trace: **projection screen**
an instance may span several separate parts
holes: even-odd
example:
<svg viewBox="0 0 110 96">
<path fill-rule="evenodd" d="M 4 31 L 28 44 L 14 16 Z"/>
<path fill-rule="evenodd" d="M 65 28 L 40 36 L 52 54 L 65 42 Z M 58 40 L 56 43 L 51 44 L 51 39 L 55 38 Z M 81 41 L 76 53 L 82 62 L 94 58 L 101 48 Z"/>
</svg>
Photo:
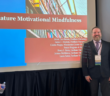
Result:
<svg viewBox="0 0 110 96">
<path fill-rule="evenodd" d="M 80 62 L 82 46 L 83 42 L 88 41 L 86 40 L 91 40 L 91 30 L 96 24 L 95 25 L 96 20 L 95 13 L 95 0 L 20 0 L 16 1 L 14 0 L 8 1 L 10 0 L 6 0 L 4 1 L 0 1 L 0 33 L 1 31 L 0 41 L 1 45 L 0 50 L 0 72 L 16 71 L 37 70 L 52 69 L 73 68 L 81 68 L 81 64 Z"/>
</svg>

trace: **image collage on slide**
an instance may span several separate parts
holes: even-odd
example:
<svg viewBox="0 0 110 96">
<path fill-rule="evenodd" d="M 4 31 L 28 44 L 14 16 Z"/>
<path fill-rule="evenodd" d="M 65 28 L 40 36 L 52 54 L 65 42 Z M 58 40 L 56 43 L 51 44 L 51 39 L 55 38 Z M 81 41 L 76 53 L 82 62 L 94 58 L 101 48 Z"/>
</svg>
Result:
<svg viewBox="0 0 110 96">
<path fill-rule="evenodd" d="M 36 14 L 57 15 L 87 15 L 87 0 L 79 1 L 81 0 L 26 0 L 26 13 L 29 14 Z M 46 30 L 48 29 L 43 30 L 41 29 L 27 29 L 26 32 L 26 37 L 29 38 L 87 38 L 87 30 L 65 30 L 53 29 L 55 30 L 50 29 Z"/>
<path fill-rule="evenodd" d="M 48 17 L 48 18 L 52 16 L 56 18 L 59 17 L 64 19 L 63 20 L 65 20 L 66 19 L 66 22 L 62 22 L 48 23 L 46 26 L 46 28 L 44 25 L 40 26 L 36 24 L 37 25 L 32 25 L 37 27 L 37 29 L 26 29 L 25 49 L 25 61 L 26 63 L 43 62 L 57 62 L 62 61 L 60 62 L 69 61 L 80 61 L 81 51 L 82 47 L 82 43 L 87 40 L 87 0 L 82 0 L 84 1 L 78 0 L 26 0 L 26 14 L 34 14 L 38 15 L 37 19 L 42 16 Z M 70 19 L 72 19 L 71 18 L 75 20 L 79 20 L 82 22 L 70 22 L 70 20 L 68 24 L 67 20 L 68 21 L 67 19 Z M 42 48 L 43 48 L 45 47 L 45 49 L 43 49 L 43 52 L 42 52 Z M 53 28 L 52 24 L 55 24 Z M 39 39 L 33 39 L 35 38 L 41 38 Z M 42 23 L 42 24 L 46 24 L 44 23 L 46 22 Z M 41 22 L 40 23 L 37 24 L 41 24 Z M 71 28 L 71 29 L 68 28 L 72 27 Z M 45 27 L 46 29 L 43 28 Z M 60 25 L 61 23 L 61 27 Z M 48 53 L 48 57 L 47 55 Z M 60 19 L 61 20 L 63 19 Z M 49 28 L 51 29 L 48 29 Z M 50 38 L 52 39 L 49 39 Z"/>
</svg>

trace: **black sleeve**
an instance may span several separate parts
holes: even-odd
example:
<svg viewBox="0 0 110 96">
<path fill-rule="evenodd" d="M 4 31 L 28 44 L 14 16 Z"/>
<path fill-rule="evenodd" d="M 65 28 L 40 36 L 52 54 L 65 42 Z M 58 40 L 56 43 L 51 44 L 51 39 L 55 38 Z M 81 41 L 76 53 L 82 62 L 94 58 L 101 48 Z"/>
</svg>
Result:
<svg viewBox="0 0 110 96">
<path fill-rule="evenodd" d="M 110 76 L 110 42 L 109 45 L 109 58 L 108 56 L 109 62 L 109 78 Z"/>
<path fill-rule="evenodd" d="M 82 55 L 82 59 L 81 64 L 82 62 L 82 68 L 83 74 L 84 76 L 88 76 L 89 75 L 87 66 L 88 60 L 88 45 L 89 44 L 85 43 L 83 48 Z"/>
</svg>

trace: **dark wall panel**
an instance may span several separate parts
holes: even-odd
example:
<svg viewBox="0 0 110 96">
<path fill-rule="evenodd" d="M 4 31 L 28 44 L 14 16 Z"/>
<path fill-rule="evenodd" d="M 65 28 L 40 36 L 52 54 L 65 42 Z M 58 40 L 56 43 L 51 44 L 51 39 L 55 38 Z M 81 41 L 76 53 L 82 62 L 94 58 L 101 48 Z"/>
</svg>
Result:
<svg viewBox="0 0 110 96">
<path fill-rule="evenodd" d="M 103 39 L 110 42 L 110 0 L 96 0 L 96 10 L 97 8 L 96 13 L 97 17 L 96 15 L 96 19 L 97 23 L 96 21 L 97 26 L 101 28 L 102 32 L 102 39 Z"/>
</svg>

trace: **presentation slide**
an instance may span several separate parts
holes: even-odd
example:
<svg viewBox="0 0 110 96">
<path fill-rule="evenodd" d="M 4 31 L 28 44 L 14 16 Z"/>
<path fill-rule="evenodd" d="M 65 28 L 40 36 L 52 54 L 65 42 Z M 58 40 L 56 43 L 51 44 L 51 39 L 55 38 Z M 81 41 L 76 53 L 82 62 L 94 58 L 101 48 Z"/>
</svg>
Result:
<svg viewBox="0 0 110 96">
<path fill-rule="evenodd" d="M 0 3 L 0 34 L 1 32 L 0 39 L 0 67 L 10 67 L 21 66 L 25 66 L 28 64 L 35 63 L 56 62 L 63 62 L 67 61 L 68 62 L 73 61 L 78 62 L 80 61 L 82 46 L 83 42 L 87 41 L 87 34 L 88 36 L 87 27 L 87 0 L 1 0 Z"/>
</svg>

